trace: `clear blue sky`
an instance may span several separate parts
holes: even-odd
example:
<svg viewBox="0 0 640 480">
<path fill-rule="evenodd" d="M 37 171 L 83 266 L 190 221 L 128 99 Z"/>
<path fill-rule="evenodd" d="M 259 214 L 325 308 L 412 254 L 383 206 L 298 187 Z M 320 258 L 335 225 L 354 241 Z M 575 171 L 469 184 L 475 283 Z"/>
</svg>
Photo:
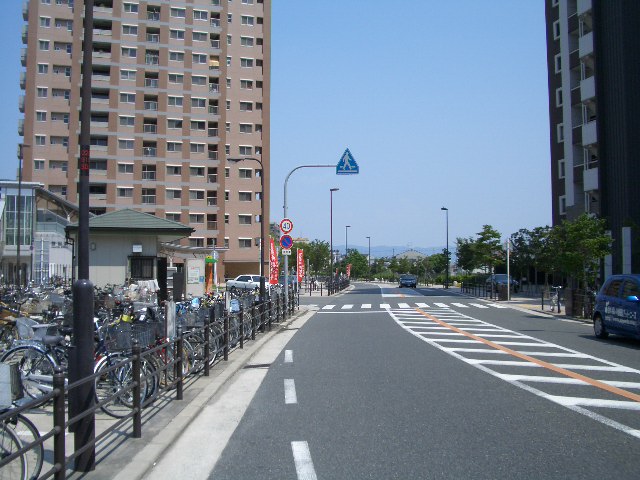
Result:
<svg viewBox="0 0 640 480">
<path fill-rule="evenodd" d="M 278 222 L 282 217 L 284 178 L 291 169 L 302 164 L 336 164 L 347 146 L 360 166 L 360 175 L 336 177 L 334 169 L 301 169 L 292 175 L 288 185 L 288 212 L 295 225 L 292 235 L 329 241 L 329 188 L 340 187 L 334 195 L 334 244 L 344 244 L 345 225 L 349 225 L 349 245 L 367 245 L 366 236 L 371 236 L 372 245 L 398 245 L 410 247 L 443 246 L 446 232 L 444 206 L 449 207 L 449 237 L 451 246 L 457 237 L 475 235 L 487 223 L 506 236 L 520 229 L 550 224 L 551 214 L 544 4 L 541 0 L 460 0 L 449 2 L 430 0 L 328 0 L 320 2 L 273 0 L 271 154 L 271 219 Z M 1 178 L 15 178 L 19 88 L 22 1 L 5 0 L 0 23 L 2 54 L 0 138 L 3 149 L 0 159 Z"/>
</svg>

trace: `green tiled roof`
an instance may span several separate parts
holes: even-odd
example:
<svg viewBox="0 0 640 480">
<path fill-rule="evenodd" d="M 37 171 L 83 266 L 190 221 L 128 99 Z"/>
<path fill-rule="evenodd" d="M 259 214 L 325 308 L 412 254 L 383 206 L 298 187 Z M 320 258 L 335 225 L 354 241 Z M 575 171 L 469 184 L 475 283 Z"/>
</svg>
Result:
<svg viewBox="0 0 640 480">
<path fill-rule="evenodd" d="M 128 230 L 158 232 L 183 232 L 187 235 L 193 231 L 192 227 L 170 220 L 161 218 L 145 213 L 130 209 L 122 209 L 89 218 L 89 227 L 91 231 L 102 230 Z M 70 225 L 66 228 L 73 230 L 78 230 L 78 222 Z"/>
</svg>

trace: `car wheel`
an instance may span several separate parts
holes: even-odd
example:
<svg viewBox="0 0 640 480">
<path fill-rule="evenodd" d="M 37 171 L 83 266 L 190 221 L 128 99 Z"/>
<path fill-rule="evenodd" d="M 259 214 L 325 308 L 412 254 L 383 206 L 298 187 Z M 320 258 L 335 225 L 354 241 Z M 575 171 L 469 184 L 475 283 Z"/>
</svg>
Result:
<svg viewBox="0 0 640 480">
<path fill-rule="evenodd" d="M 599 313 L 594 318 L 593 323 L 594 333 L 597 338 L 603 339 L 608 337 L 608 332 L 606 331 L 602 317 Z"/>
</svg>

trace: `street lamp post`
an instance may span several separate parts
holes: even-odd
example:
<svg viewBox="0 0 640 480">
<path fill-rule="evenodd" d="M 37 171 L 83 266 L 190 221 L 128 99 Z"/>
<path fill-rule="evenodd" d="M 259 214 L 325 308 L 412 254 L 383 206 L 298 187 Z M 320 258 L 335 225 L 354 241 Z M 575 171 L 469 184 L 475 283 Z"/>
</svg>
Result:
<svg viewBox="0 0 640 480">
<path fill-rule="evenodd" d="M 369 236 L 365 237 L 368 239 L 368 275 L 370 281 L 371 279 L 371 267 L 370 263 L 371 257 L 371 237 Z"/>
<path fill-rule="evenodd" d="M 16 203 L 17 227 L 16 256 L 16 283 L 18 287 L 22 287 L 22 272 L 20 256 L 21 258 L 21 248 L 22 206 L 22 180 L 24 149 L 31 146 L 29 145 L 20 145 L 19 157 L 18 180 L 18 193 Z"/>
<path fill-rule="evenodd" d="M 260 286 L 259 293 L 261 302 L 264 303 L 266 296 L 266 292 L 264 270 L 264 224 L 265 226 L 264 217 L 264 200 L 265 196 L 264 181 L 264 167 L 262 162 L 260 159 L 252 157 L 245 157 L 241 158 L 227 158 L 227 161 L 235 163 L 245 160 L 251 160 L 255 161 L 260 165 L 261 171 L 260 181 L 261 183 L 260 206 L 261 210 L 260 219 L 260 249 L 259 260 L 260 264 L 259 268 L 260 274 Z"/>
<path fill-rule="evenodd" d="M 447 263 L 445 279 L 445 289 L 449 289 L 449 272 L 450 266 L 449 264 L 450 262 L 449 257 L 450 259 L 449 250 L 449 243 L 448 220 L 448 208 L 444 207 L 440 207 L 442 211 L 445 211 L 446 217 L 446 255 Z"/>
<path fill-rule="evenodd" d="M 345 262 L 348 255 L 348 230 L 351 226 L 350 225 L 346 225 L 345 228 Z"/>
<path fill-rule="evenodd" d="M 329 289 L 329 294 L 333 293 L 332 292 L 333 282 L 333 212 L 333 193 L 340 189 L 335 187 L 330 189 L 330 277 L 331 281 Z"/>
</svg>

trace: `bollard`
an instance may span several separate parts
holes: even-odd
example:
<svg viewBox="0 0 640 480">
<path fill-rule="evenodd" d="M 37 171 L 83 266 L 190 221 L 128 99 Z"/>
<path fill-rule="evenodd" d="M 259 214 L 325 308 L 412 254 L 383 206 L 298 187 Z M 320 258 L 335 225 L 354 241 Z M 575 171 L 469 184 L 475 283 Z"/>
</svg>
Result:
<svg viewBox="0 0 640 480">
<path fill-rule="evenodd" d="M 545 311 L 544 310 L 544 289 L 542 289 L 541 294 L 541 310 Z"/>
<path fill-rule="evenodd" d="M 176 343 L 176 347 L 177 351 L 175 356 L 176 360 L 176 365 L 175 363 L 176 371 L 177 384 L 176 387 L 176 400 L 183 400 L 183 361 L 184 345 L 182 327 L 178 327 L 178 338 Z"/>
<path fill-rule="evenodd" d="M 323 288 L 321 283 L 320 285 L 320 295 L 322 298 L 323 294 Z"/>
<path fill-rule="evenodd" d="M 255 341 L 256 323 L 256 314 L 262 310 L 262 306 L 264 303 L 264 299 L 259 305 L 257 309 L 255 303 L 252 308 L 251 315 L 251 339 Z M 259 323 L 262 323 L 261 319 Z"/>
<path fill-rule="evenodd" d="M 62 368 L 57 366 L 53 378 L 53 388 L 55 393 L 53 409 L 54 438 L 54 456 L 53 460 L 55 471 L 54 478 L 57 480 L 62 480 L 66 478 L 66 470 L 65 463 L 66 459 L 65 440 L 65 377 Z"/>
<path fill-rule="evenodd" d="M 268 325 L 268 331 L 271 331 L 272 323 L 272 306 L 273 304 L 271 298 L 270 298 L 268 302 L 268 321 L 267 319 Z"/>
<path fill-rule="evenodd" d="M 224 344 L 223 349 L 223 357 L 224 361 L 228 361 L 229 347 L 229 312 L 223 317 L 224 330 L 223 335 L 223 340 Z"/>
<path fill-rule="evenodd" d="M 244 308 L 242 302 L 240 302 L 239 313 L 238 312 L 239 320 L 239 333 L 240 337 L 239 341 L 240 349 L 244 349 Z"/>
<path fill-rule="evenodd" d="M 210 334 L 211 336 L 210 328 L 211 320 L 210 318 L 213 313 L 213 307 L 210 311 L 210 315 L 205 318 L 204 333 L 203 331 L 204 341 L 204 376 L 208 377 L 210 373 L 210 358 L 211 354 L 210 347 Z"/>
<path fill-rule="evenodd" d="M 141 410 L 142 406 L 141 395 L 141 348 L 137 339 L 133 339 L 132 350 L 132 370 L 134 383 L 133 392 L 133 416 L 132 420 L 133 424 L 132 438 L 141 438 L 142 434 L 141 429 L 141 416 L 142 418 Z"/>
</svg>

